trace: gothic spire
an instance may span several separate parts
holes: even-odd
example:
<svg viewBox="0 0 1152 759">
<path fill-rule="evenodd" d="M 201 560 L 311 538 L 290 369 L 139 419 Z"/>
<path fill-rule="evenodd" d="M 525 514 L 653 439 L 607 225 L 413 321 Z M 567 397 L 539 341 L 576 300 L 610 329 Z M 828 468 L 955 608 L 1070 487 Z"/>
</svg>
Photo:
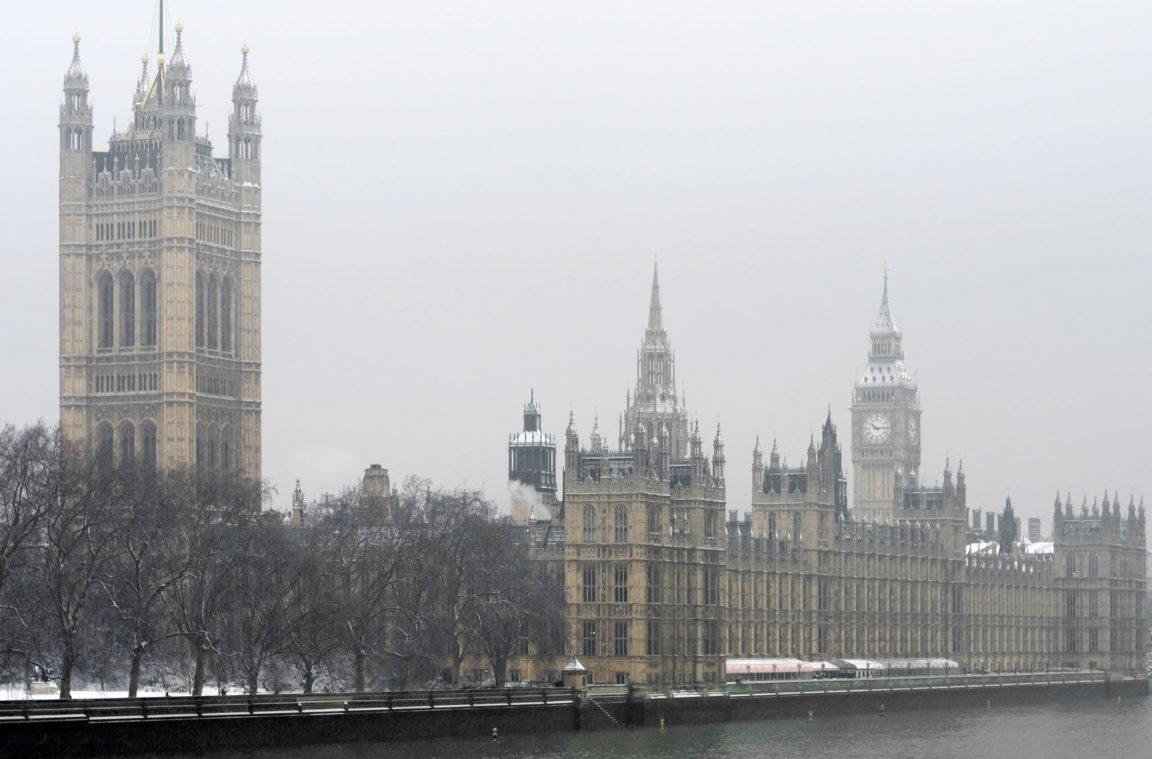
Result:
<svg viewBox="0 0 1152 759">
<path fill-rule="evenodd" d="M 235 84 L 235 89 L 248 88 L 254 91 L 256 87 L 254 82 L 251 77 L 248 62 L 249 47 L 246 43 L 241 47 L 242 59 L 242 66 L 241 71 Z"/>
<path fill-rule="evenodd" d="M 170 70 L 174 71 L 187 68 L 187 62 L 185 58 L 182 41 L 182 33 L 184 28 L 182 22 L 177 22 L 175 29 L 177 35 L 175 48 L 169 61 Z"/>
<path fill-rule="evenodd" d="M 885 268 L 882 298 L 879 310 L 873 328 L 873 333 L 899 333 L 899 329 L 895 323 L 891 310 L 889 302 L 888 289 L 888 272 Z"/>
<path fill-rule="evenodd" d="M 74 51 L 71 63 L 66 73 L 65 82 L 65 87 L 70 84 L 87 86 L 87 76 L 80 59 L 79 46 L 81 39 L 81 35 L 77 32 L 73 35 Z"/>
<path fill-rule="evenodd" d="M 648 325 L 647 329 L 650 331 L 659 331 L 663 329 L 662 324 L 662 310 L 660 300 L 658 277 L 658 264 L 654 264 L 652 286 L 651 292 Z"/>
</svg>

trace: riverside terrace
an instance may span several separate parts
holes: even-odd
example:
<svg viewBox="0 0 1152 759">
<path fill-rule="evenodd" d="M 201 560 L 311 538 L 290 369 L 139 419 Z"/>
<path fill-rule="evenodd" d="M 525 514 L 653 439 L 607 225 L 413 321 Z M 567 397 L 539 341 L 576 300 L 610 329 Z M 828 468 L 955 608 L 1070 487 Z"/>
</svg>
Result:
<svg viewBox="0 0 1152 759">
<path fill-rule="evenodd" d="M 230 697 L 177 697 L 0 702 L 0 754 L 15 755 L 91 756 L 113 754 L 210 752 L 224 746 L 234 749 L 331 743 L 367 743 L 429 740 L 442 737 L 489 740 L 498 735 L 652 726 L 668 721 L 677 724 L 765 719 L 810 719 L 812 714 L 876 713 L 970 706 L 985 709 L 1011 702 L 1135 697 L 1148 695 L 1148 679 L 1122 678 L 1098 671 L 1076 671 L 837 680 L 831 679 L 732 684 L 719 689 L 650 691 L 632 686 L 592 686 L 582 690 L 562 688 L 524 688 L 348 694 L 284 694 Z"/>
</svg>

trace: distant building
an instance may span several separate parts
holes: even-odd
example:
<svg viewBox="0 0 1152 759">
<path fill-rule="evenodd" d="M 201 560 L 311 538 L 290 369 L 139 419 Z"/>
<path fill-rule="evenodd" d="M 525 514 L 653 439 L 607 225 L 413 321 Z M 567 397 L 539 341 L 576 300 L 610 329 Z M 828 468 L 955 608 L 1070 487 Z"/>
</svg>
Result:
<svg viewBox="0 0 1152 759">
<path fill-rule="evenodd" d="M 727 511 L 725 443 L 718 427 L 707 457 L 698 423 L 690 423 L 676 386 L 673 358 L 663 322 L 658 281 L 654 273 L 646 328 L 638 357 L 636 387 L 628 396 L 617 447 L 608 448 L 596 423 L 588 447 L 582 446 L 572 415 L 564 437 L 563 510 L 527 530 L 537 556 L 552 567 L 562 564 L 565 581 L 568 652 L 579 657 L 593 682 L 668 684 L 710 683 L 724 679 L 726 657 L 793 656 L 815 660 L 835 658 L 947 657 L 970 669 L 1040 669 L 1057 666 L 1093 666 L 1122 672 L 1142 666 L 1146 563 L 1144 506 L 1131 503 L 1124 518 L 1113 498 L 1103 513 L 1059 514 L 1052 543 L 1026 547 L 1016 541 L 1020 526 L 1009 501 L 1001 515 L 988 510 L 984 532 L 978 511 L 968 514 L 963 466 L 954 475 L 946 462 L 941 486 L 926 489 L 919 480 L 920 410 L 916 389 L 903 368 L 900 335 L 891 318 L 886 285 L 873 331 L 869 372 L 856 384 L 853 407 L 853 464 L 859 503 L 850 505 L 837 431 L 830 412 L 799 467 L 787 467 L 774 442 L 766 465 L 758 439 L 752 451 L 753 487 L 750 512 Z M 555 670 L 557 662 L 524 658 L 515 665 L 522 672 Z"/>
<path fill-rule="evenodd" d="M 1033 517 L 1028 519 L 1028 542 L 1035 543 L 1043 540 L 1041 519 Z"/>
<path fill-rule="evenodd" d="M 249 73 L 247 47 L 233 88 L 226 157 L 217 157 L 208 138 L 198 132 L 191 74 L 178 24 L 175 48 L 165 61 L 162 37 L 154 73 L 146 56 L 133 94 L 133 115 L 101 151 L 93 147 L 93 109 L 76 35 L 73 59 L 64 79 L 64 98 L 60 110 L 60 417 L 63 436 L 92 445 L 104 457 L 121 461 L 138 460 L 163 467 L 196 466 L 239 471 L 257 480 L 261 474 L 261 119 L 257 109 L 257 89 Z"/>
<path fill-rule="evenodd" d="M 508 472 L 511 500 L 511 514 L 513 521 L 519 524 L 527 523 L 530 519 L 545 519 L 561 515 L 555 512 L 558 507 L 556 473 L 556 446 L 554 437 L 542 431 L 542 416 L 532 390 L 529 402 L 524 406 L 522 431 L 510 434 L 508 446 Z"/>
<path fill-rule="evenodd" d="M 919 395 L 915 381 L 904 365 L 903 336 L 893 317 L 889 302 L 887 274 L 885 277 L 881 304 L 870 334 L 867 369 L 855 384 L 852 405 L 853 508 L 856 518 L 875 521 L 895 519 L 902 504 L 898 495 L 906 492 L 911 497 L 930 497 L 920 489 L 921 435 L 921 413 Z"/>
</svg>

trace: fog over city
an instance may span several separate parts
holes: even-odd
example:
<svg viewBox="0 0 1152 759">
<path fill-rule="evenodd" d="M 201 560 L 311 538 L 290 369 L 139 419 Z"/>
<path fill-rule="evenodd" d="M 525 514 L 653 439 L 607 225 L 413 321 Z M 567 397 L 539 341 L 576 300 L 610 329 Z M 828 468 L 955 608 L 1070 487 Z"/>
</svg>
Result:
<svg viewBox="0 0 1152 759">
<path fill-rule="evenodd" d="M 849 479 L 851 386 L 864 367 L 886 267 L 891 301 L 924 410 L 922 476 L 929 485 L 963 459 L 971 508 L 999 510 L 1009 495 L 1020 517 L 1041 516 L 1049 533 L 1053 495 L 1141 497 L 1149 478 L 1152 191 L 1152 6 L 1145 2 L 988 2 L 573 2 L 247 3 L 169 2 L 169 27 L 180 19 L 197 102 L 197 127 L 225 154 L 230 92 L 247 42 L 263 120 L 263 469 L 283 510 L 298 477 L 309 499 L 351 484 L 374 462 L 390 469 L 394 483 L 413 473 L 507 502 L 507 441 L 533 388 L 548 431 L 562 440 L 570 409 L 585 446 L 596 415 L 613 446 L 646 323 L 653 263 L 659 264 L 664 325 L 675 350 L 677 382 L 708 440 L 718 421 L 727 443 L 727 508 L 749 509 L 754 441 L 798 464 L 829 410 L 840 431 Z M 128 121 L 142 53 L 157 51 L 155 1 L 97 2 L 13 3 L 0 33 L 7 177 L 0 192 L 5 269 L 0 300 L 0 344 L 5 351 L 0 422 L 57 421 L 59 405 L 58 105 L 76 31 L 95 109 L 95 148 Z"/>
</svg>

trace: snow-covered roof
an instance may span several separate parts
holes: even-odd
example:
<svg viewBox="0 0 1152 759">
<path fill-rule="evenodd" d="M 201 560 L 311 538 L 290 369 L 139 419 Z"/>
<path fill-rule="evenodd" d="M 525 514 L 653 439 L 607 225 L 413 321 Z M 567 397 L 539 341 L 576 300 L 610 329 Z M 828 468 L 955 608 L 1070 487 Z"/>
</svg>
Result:
<svg viewBox="0 0 1152 759">
<path fill-rule="evenodd" d="M 510 436 L 510 445 L 515 446 L 524 446 L 555 445 L 553 435 L 538 430 L 536 431 L 526 431 L 515 433 Z"/>
<path fill-rule="evenodd" d="M 882 361 L 870 362 L 869 366 L 859 380 L 857 384 L 861 386 L 896 386 L 913 383 L 913 379 L 900 359 L 890 361 Z"/>
<path fill-rule="evenodd" d="M 998 555 L 1000 550 L 999 542 L 991 541 L 978 541 L 966 544 L 966 551 L 967 555 L 982 555 L 991 556 Z"/>
<path fill-rule="evenodd" d="M 1054 554 L 1054 543 L 1051 541 L 1038 541 L 1026 545 L 1024 548 L 1025 554 Z"/>
</svg>

